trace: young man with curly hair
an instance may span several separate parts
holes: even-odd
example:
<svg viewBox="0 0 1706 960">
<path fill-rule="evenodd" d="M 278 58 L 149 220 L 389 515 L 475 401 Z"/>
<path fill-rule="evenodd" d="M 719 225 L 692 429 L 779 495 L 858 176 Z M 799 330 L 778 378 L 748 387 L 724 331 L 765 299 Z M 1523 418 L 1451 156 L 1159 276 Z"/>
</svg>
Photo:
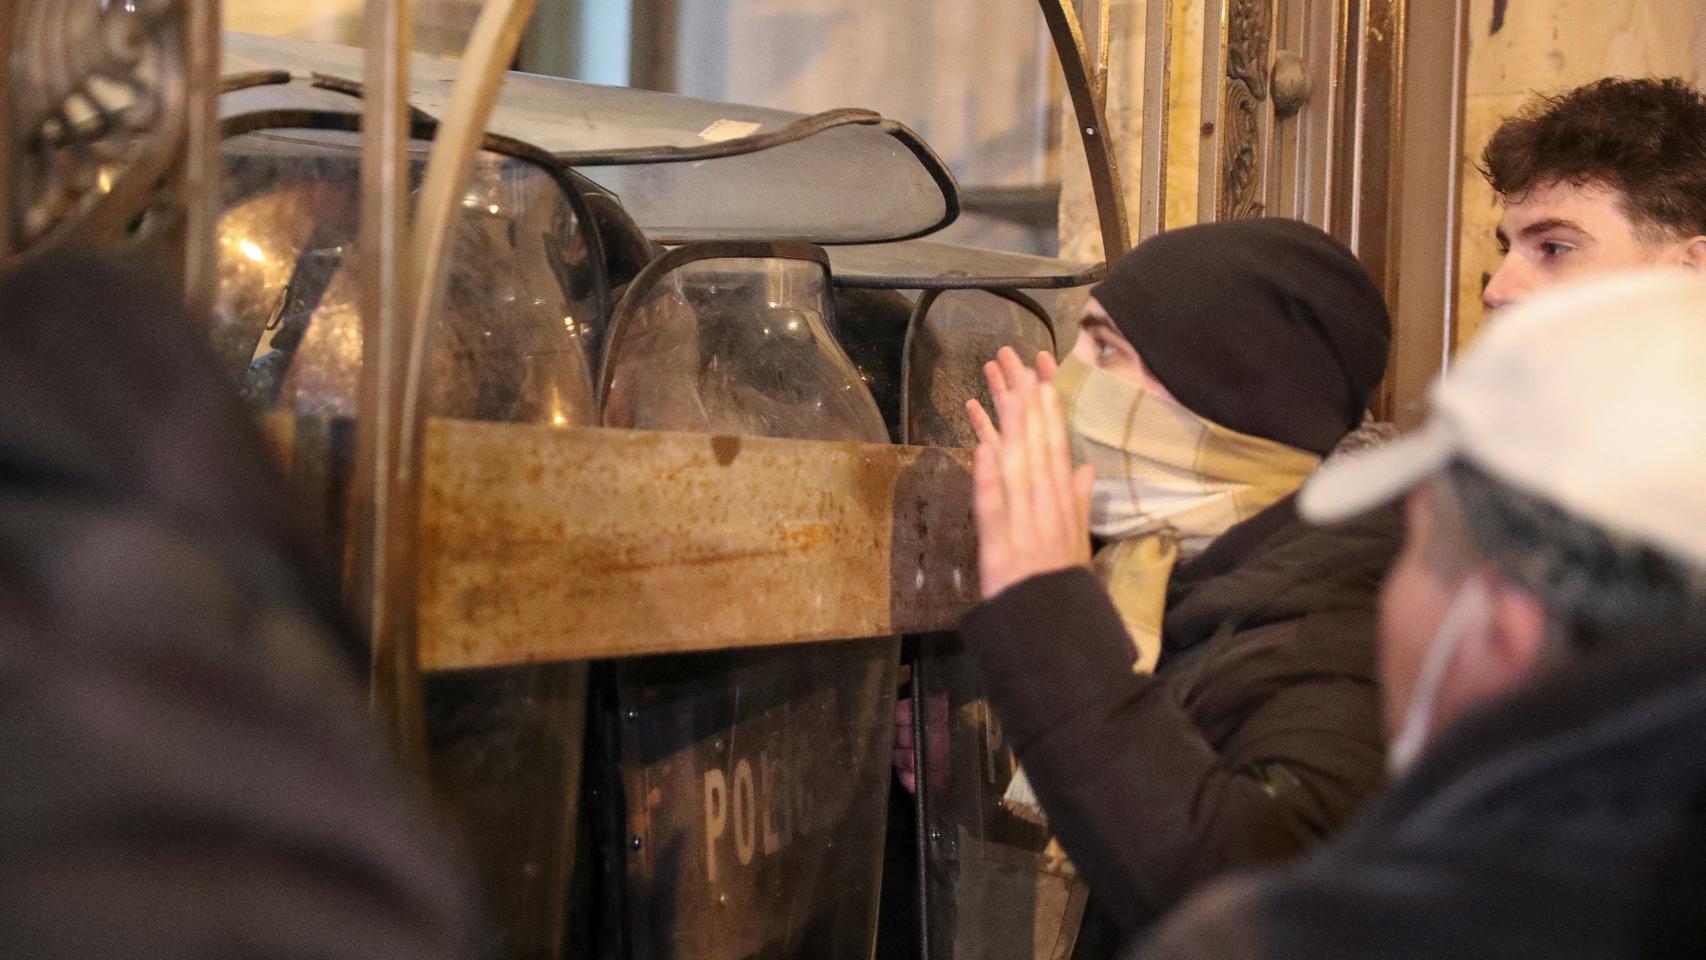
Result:
<svg viewBox="0 0 1706 960">
<path fill-rule="evenodd" d="M 1706 94 L 1679 80 L 1606 78 L 1553 97 L 1542 97 L 1497 130 L 1483 153 L 1481 170 L 1505 205 L 1496 236 L 1506 257 L 1482 293 L 1485 307 L 1493 311 L 1562 280 L 1602 271 L 1660 264 L 1698 269 L 1706 263 Z"/>
</svg>

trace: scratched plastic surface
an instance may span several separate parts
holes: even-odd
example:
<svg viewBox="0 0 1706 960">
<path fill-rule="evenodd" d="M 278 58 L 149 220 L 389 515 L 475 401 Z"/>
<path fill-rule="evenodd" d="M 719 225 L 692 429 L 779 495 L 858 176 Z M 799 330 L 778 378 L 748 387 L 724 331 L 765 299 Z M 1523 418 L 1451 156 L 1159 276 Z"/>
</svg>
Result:
<svg viewBox="0 0 1706 960">
<path fill-rule="evenodd" d="M 663 429 L 804 439 L 886 441 L 887 432 L 871 393 L 832 333 L 828 279 L 821 264 L 803 260 L 718 258 L 691 262 L 642 292 L 636 309 L 625 306 L 612 334 L 606 365 L 605 423 L 638 429 Z"/>
<path fill-rule="evenodd" d="M 932 960 L 1010 960 L 1019 956 L 1045 960 L 1064 957 L 1075 937 L 1083 907 L 1084 888 L 1042 827 L 1015 814 L 1002 800 L 1017 768 L 998 721 L 984 700 L 975 664 L 955 633 L 923 637 L 919 670 L 925 709 L 920 709 L 926 842 L 927 930 Z M 905 414 L 911 443 L 961 447 L 975 444 L 964 410 L 967 398 L 991 405 L 981 367 L 1003 346 L 1013 346 L 1028 360 L 1041 350 L 1052 348 L 1052 333 L 1034 313 L 1012 301 L 981 291 L 950 291 L 937 298 L 910 336 Z"/>
<path fill-rule="evenodd" d="M 625 935 L 635 960 L 785 958 L 868 960 L 872 952 L 883 845 L 898 639 L 880 638 L 791 648 L 623 661 L 616 672 L 618 752 L 628 837 L 619 847 L 626 879 Z M 691 265 L 657 297 L 644 324 L 613 328 L 610 347 L 616 363 L 604 421 L 609 425 L 885 442 L 886 428 L 861 380 L 829 332 L 834 325 L 820 266 L 794 260 L 720 260 Z"/>
<path fill-rule="evenodd" d="M 362 353 L 356 268 L 359 207 L 358 144 L 352 133 L 282 130 L 233 137 L 224 142 L 225 208 L 219 228 L 220 292 L 214 339 L 244 383 L 244 392 L 256 405 L 341 416 L 353 416 Z M 591 423 L 592 398 L 589 356 L 604 318 L 602 278 L 576 214 L 550 175 L 526 162 L 482 152 L 453 229 L 447 292 L 434 332 L 431 409 L 438 415 L 511 422 Z M 424 165 L 426 144 L 416 144 L 413 167 L 417 182 Z"/>
<path fill-rule="evenodd" d="M 336 417 L 354 417 L 361 356 L 360 314 L 355 279 L 359 184 L 356 139 L 348 134 L 282 131 L 229 138 L 224 145 L 224 212 L 219 228 L 220 294 L 212 336 L 233 376 L 255 406 Z M 455 226 L 448 294 L 436 323 L 430 407 L 436 415 L 565 426 L 595 422 L 588 356 L 604 316 L 604 281 L 581 225 L 553 178 L 524 162 L 482 153 Z M 428 675 L 425 686 L 432 762 L 440 793 L 461 825 L 483 877 L 494 936 L 484 955 L 511 958 L 558 957 L 563 943 L 568 882 L 573 871 L 586 704 L 586 666 L 560 665 Z M 313 511 L 334 543 L 345 535 L 342 486 L 332 479 L 349 466 L 350 425 L 307 420 L 298 427 L 292 468 Z M 420 177 L 424 145 L 415 145 L 415 177 Z"/>
</svg>

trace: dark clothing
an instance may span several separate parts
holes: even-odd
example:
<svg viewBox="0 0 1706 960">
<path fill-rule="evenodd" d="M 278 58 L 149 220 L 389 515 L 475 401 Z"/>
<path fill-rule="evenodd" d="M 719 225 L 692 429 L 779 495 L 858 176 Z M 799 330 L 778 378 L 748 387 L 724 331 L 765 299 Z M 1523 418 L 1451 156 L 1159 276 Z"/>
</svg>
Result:
<svg viewBox="0 0 1706 960">
<path fill-rule="evenodd" d="M 1025 580 L 975 609 L 961 625 L 997 712 L 1058 837 L 1101 905 L 1129 937 L 1201 883 L 1234 868 L 1295 857 L 1346 822 L 1383 782 L 1383 759 L 1375 669 L 1376 594 L 1399 544 L 1397 511 L 1382 511 L 1340 528 L 1316 529 L 1300 523 L 1289 499 L 1226 532 L 1202 555 L 1177 567 L 1170 585 L 1160 666 L 1154 677 L 1133 674 L 1134 649 L 1104 589 L 1086 569 L 1075 569 Z"/>
<path fill-rule="evenodd" d="M 1230 429 L 1324 455 L 1361 421 L 1371 396 L 1385 374 L 1391 326 L 1384 299 L 1350 249 L 1317 228 L 1293 219 L 1259 218 L 1193 226 L 1153 236 L 1111 265 L 1108 277 L 1091 292 L 1155 376 L 1181 404 L 1198 415 Z"/>
<path fill-rule="evenodd" d="M 1211 888 L 1182 908 L 1138 954 L 1146 960 L 1355 957 L 1400 958 L 1474 957 L 1555 960 L 1706 956 L 1706 655 L 1698 635 L 1630 658 L 1631 646 L 1620 645 L 1461 719 L 1355 826 L 1302 865 L 1284 872 L 1236 879 Z"/>
<path fill-rule="evenodd" d="M 291 529 L 289 502 L 231 388 L 214 374 L 200 330 L 159 286 L 125 272 L 83 260 L 31 268 L 0 283 L 0 731 L 0 770 L 0 956 L 8 958 L 375 960 L 467 956 L 475 928 L 470 891 L 456 869 L 438 826 L 396 768 L 348 676 L 346 634 L 323 615 L 331 605 L 306 557 L 308 539 Z"/>
</svg>

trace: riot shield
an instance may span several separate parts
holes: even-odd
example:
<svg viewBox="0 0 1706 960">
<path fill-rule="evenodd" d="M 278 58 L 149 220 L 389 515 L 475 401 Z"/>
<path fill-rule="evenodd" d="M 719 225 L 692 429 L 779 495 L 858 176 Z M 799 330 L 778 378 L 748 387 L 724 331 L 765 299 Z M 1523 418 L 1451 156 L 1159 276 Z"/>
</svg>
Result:
<svg viewBox="0 0 1706 960">
<path fill-rule="evenodd" d="M 255 406 L 298 413 L 292 467 L 333 543 L 345 536 L 343 491 L 336 478 L 346 474 L 362 351 L 357 285 L 359 150 L 355 133 L 287 127 L 229 136 L 224 142 L 223 213 L 218 227 L 219 296 L 212 336 L 228 367 Z M 598 238 L 564 176 L 524 159 L 489 151 L 481 153 L 454 229 L 449 286 L 432 357 L 431 412 L 438 416 L 567 426 L 596 422 L 588 349 L 605 318 L 607 286 Z M 496 942 L 488 945 L 488 956 L 556 959 L 562 952 L 568 884 L 574 860 L 585 714 L 586 667 L 570 664 L 431 674 L 424 681 L 431 773 L 456 818 L 483 876 Z M 414 176 L 421 176 L 427 144 L 416 142 Z"/>
<path fill-rule="evenodd" d="M 1009 960 L 1014 957 L 1059 960 L 1069 955 L 1084 909 L 1086 889 L 1044 827 L 1003 798 L 1017 768 L 998 721 L 984 701 L 974 663 L 955 632 L 922 636 L 914 665 L 915 729 L 921 772 L 917 792 L 921 830 L 924 938 L 929 960 Z M 903 414 L 907 443 L 966 447 L 976 443 L 964 412 L 966 399 L 975 399 L 992 408 L 981 366 L 1003 346 L 1013 346 L 1028 360 L 1041 350 L 1054 350 L 1052 327 L 1046 311 L 1021 293 L 965 290 L 926 293 L 915 311 L 904 348 Z"/>
<path fill-rule="evenodd" d="M 613 748 L 625 835 L 620 846 L 622 932 L 634 960 L 784 958 L 868 960 L 872 949 L 880 873 L 898 639 L 889 637 L 797 647 L 624 660 L 614 668 Z M 714 243 L 681 247 L 653 262 L 633 283 L 612 324 L 603 371 L 604 421 L 608 426 L 886 443 L 886 428 L 871 395 L 835 338 L 826 259 L 819 248 L 796 244 Z M 763 496 L 762 490 L 729 490 L 729 496 Z"/>
</svg>

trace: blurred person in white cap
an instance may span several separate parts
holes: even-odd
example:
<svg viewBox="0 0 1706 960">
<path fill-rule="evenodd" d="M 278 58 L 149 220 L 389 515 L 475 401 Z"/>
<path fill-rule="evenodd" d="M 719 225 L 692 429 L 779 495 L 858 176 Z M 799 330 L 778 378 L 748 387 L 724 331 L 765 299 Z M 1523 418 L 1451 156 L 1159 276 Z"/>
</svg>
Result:
<svg viewBox="0 0 1706 960">
<path fill-rule="evenodd" d="M 1487 957 L 1608 958 L 1706 955 L 1706 281 L 1678 271 L 1602 279 L 1539 294 L 1489 330 L 1433 390 L 1429 424 L 1403 441 L 1319 471 L 1299 500 L 1305 518 L 1328 524 L 1402 497 L 1408 516 L 1406 544 L 1382 597 L 1381 669 L 1395 783 L 1361 822 L 1312 859 L 1290 871 L 1230 880 L 1185 904 L 1135 956 L 1146 958 Z"/>
<path fill-rule="evenodd" d="M 1383 593 L 1379 663 L 1394 782 L 1364 817 L 1297 866 L 1222 879 L 1187 900 L 1130 954 L 1139 958 L 1510 957 L 1706 956 L 1706 295 L 1706 279 L 1678 271 L 1604 278 L 1536 294 L 1487 331 L 1432 390 L 1429 424 L 1407 439 L 1321 468 L 1303 489 L 1299 511 L 1314 523 L 1337 523 L 1401 499 L 1408 515 L 1405 547 Z M 1072 492 L 1047 478 L 1071 473 L 1041 441 L 1054 407 L 1051 384 L 1030 377 L 1004 407 L 999 441 L 1025 444 L 1027 457 L 980 458 L 980 509 L 1007 515 L 1010 539 L 1038 570 L 1080 562 L 1040 519 L 1072 512 Z M 1027 483 L 1004 483 L 1011 463 L 1028 470 Z"/>
</svg>

